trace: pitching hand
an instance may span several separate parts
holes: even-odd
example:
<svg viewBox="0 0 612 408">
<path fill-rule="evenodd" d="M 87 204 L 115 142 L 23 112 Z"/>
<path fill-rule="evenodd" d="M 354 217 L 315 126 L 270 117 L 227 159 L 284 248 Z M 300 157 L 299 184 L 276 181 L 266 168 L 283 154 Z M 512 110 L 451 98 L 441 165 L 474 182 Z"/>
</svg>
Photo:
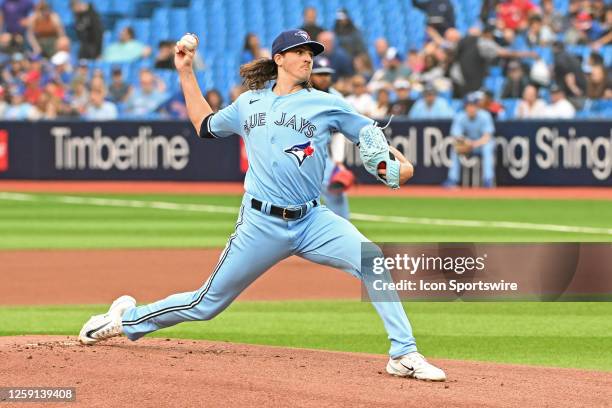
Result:
<svg viewBox="0 0 612 408">
<path fill-rule="evenodd" d="M 192 71 L 193 60 L 195 52 L 194 51 L 190 51 L 181 44 L 177 44 L 175 47 L 174 63 L 176 68 L 178 72 Z"/>
</svg>

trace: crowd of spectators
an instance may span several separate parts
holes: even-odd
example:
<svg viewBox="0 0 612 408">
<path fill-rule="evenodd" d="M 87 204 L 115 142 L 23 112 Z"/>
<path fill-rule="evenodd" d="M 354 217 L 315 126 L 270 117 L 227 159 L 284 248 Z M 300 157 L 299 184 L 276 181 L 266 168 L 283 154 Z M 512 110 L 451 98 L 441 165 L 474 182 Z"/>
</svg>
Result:
<svg viewBox="0 0 612 408">
<path fill-rule="evenodd" d="M 351 17 L 351 9 L 337 9 L 333 25 L 326 27 L 320 26 L 316 7 L 306 7 L 303 11 L 303 29 L 326 46 L 323 55 L 334 70 L 333 85 L 360 113 L 377 118 L 393 115 L 404 115 L 416 119 L 450 119 L 455 112 L 453 102 L 475 93 L 481 100 L 481 106 L 499 119 L 522 118 L 572 118 L 591 100 L 612 98 L 612 75 L 602 52 L 612 41 L 612 8 L 602 0 L 570 0 L 569 12 L 564 16 L 556 10 L 552 0 L 541 0 L 538 6 L 530 0 L 483 0 L 479 23 L 462 33 L 456 26 L 455 11 L 451 0 L 412 0 L 413 5 L 424 13 L 426 22 L 424 47 L 401 49 L 381 36 L 370 45 Z M 173 70 L 174 39 L 148 44 L 138 39 L 132 27 L 123 27 L 116 41 L 103 46 L 104 27 L 102 18 L 93 5 L 81 0 L 70 0 L 74 21 L 69 30 L 46 0 L 0 0 L 0 119 L 26 119 L 87 118 L 102 120 L 121 117 L 138 118 L 185 118 L 185 107 L 180 91 L 166 83 L 157 73 L 161 70 Z M 270 58 L 270 52 L 253 32 L 244 37 L 243 49 L 238 50 L 240 64 L 259 58 Z M 239 85 L 229 91 L 212 89 L 207 92 L 216 111 L 231 101 L 244 90 Z M 126 80 L 126 65 L 144 60 L 152 61 L 131 74 L 132 84 Z M 115 65 L 109 73 L 92 67 L 92 60 Z M 582 58 L 574 52 L 576 47 L 589 47 L 590 53 Z M 199 70 L 205 67 L 202 57 L 197 54 L 195 64 Z M 493 72 L 498 80 L 493 87 L 487 86 Z M 224 101 L 222 95 L 229 95 L 229 101 Z M 512 106 L 501 101 L 513 100 Z"/>
<path fill-rule="evenodd" d="M 603 63 L 602 48 L 612 42 L 612 6 L 606 6 L 603 0 L 570 0 L 569 14 L 563 15 L 556 11 L 552 0 L 542 0 L 539 6 L 529 0 L 486 0 L 482 1 L 481 22 L 462 33 L 456 28 L 453 5 L 449 0 L 413 0 L 413 5 L 426 13 L 426 42 L 421 49 L 401 50 L 393 46 L 384 37 L 374 40 L 372 56 L 365 52 L 363 36 L 351 20 L 349 11 L 342 9 L 337 12 L 336 21 L 329 31 L 317 24 L 316 10 L 308 7 L 304 12 L 303 29 L 327 47 L 326 54 L 335 70 L 334 85 L 362 114 L 375 116 L 372 112 L 401 115 L 424 119 L 452 117 L 455 109 L 448 103 L 474 93 L 482 99 L 482 106 L 499 119 L 524 118 L 573 118 L 589 99 L 612 99 L 612 71 Z M 584 60 L 571 48 L 576 46 L 589 47 L 590 55 Z M 495 87 L 486 87 L 492 71 L 497 74 L 492 79 Z M 511 102 L 506 110 L 500 99 Z"/>
</svg>

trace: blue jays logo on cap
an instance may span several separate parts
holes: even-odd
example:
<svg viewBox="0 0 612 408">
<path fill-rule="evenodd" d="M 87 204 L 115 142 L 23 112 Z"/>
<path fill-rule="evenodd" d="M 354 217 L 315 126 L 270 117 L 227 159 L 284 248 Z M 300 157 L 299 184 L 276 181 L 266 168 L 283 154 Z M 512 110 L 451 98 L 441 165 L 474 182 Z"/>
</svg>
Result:
<svg viewBox="0 0 612 408">
<path fill-rule="evenodd" d="M 298 31 L 293 35 L 302 37 L 305 41 L 307 41 L 311 40 L 311 39 L 308 33 L 302 30 Z"/>
<path fill-rule="evenodd" d="M 315 56 L 324 51 L 324 47 L 321 43 L 311 40 L 310 37 L 306 31 L 294 29 L 282 32 L 274 39 L 272 46 L 272 55 L 278 54 L 300 46 L 306 46 L 310 48 Z"/>
<path fill-rule="evenodd" d="M 335 74 L 335 69 L 331 65 L 331 61 L 327 57 L 323 56 L 318 56 L 314 58 L 313 63 L 312 74 Z"/>
<path fill-rule="evenodd" d="M 307 142 L 302 144 L 297 144 L 289 148 L 284 150 L 284 152 L 289 154 L 296 158 L 300 167 L 303 163 L 306 158 L 314 155 L 315 149 L 311 144 L 311 140 Z"/>
</svg>

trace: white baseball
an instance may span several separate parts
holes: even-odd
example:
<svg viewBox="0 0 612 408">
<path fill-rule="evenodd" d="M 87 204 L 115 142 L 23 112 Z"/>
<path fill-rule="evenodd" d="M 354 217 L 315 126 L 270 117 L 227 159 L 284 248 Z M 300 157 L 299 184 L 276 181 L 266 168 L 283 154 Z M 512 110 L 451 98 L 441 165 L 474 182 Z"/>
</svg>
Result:
<svg viewBox="0 0 612 408">
<path fill-rule="evenodd" d="M 179 40 L 179 43 L 183 45 L 186 50 L 193 51 L 197 48 L 199 42 L 198 38 L 195 34 L 187 33 Z"/>
</svg>

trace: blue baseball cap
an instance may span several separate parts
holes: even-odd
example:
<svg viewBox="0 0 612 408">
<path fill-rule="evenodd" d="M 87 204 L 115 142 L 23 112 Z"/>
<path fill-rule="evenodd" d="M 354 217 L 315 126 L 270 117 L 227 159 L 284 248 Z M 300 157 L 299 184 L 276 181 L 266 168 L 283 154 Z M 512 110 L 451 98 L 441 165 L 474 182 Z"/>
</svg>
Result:
<svg viewBox="0 0 612 408">
<path fill-rule="evenodd" d="M 296 29 L 281 32 L 275 39 L 272 45 L 272 56 L 290 50 L 290 49 L 302 46 L 307 46 L 312 50 L 314 55 L 316 56 L 324 51 L 324 47 L 320 42 L 312 41 L 307 31 Z"/>
<path fill-rule="evenodd" d="M 332 75 L 335 74 L 335 69 L 331 65 L 329 58 L 322 56 L 318 56 L 314 58 L 313 65 L 312 74 L 328 74 Z"/>
</svg>

